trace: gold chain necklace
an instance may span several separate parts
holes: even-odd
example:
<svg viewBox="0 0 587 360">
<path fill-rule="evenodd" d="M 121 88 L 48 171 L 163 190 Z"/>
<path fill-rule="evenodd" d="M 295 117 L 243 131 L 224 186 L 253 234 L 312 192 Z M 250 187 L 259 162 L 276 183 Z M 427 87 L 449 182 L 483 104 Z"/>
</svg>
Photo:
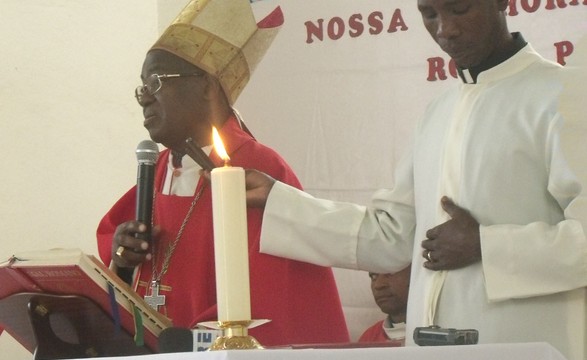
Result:
<svg viewBox="0 0 587 360">
<path fill-rule="evenodd" d="M 192 201 L 189 209 L 182 223 L 174 241 L 170 244 L 168 246 L 165 253 L 160 273 L 158 273 L 156 268 L 157 260 L 155 248 L 152 249 L 152 263 L 151 286 L 150 284 L 151 292 L 150 296 L 146 294 L 144 298 L 148 305 L 157 310 L 159 306 L 165 305 L 165 295 L 160 295 L 159 291 L 161 279 L 168 269 L 171 258 L 181 238 L 197 202 L 201 196 L 205 187 L 204 183 Z"/>
</svg>

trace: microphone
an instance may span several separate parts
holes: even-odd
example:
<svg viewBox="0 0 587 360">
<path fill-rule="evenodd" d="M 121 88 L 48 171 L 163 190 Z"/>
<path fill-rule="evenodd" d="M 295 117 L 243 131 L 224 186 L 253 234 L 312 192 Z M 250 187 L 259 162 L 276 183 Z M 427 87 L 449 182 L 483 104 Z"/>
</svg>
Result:
<svg viewBox="0 0 587 360">
<path fill-rule="evenodd" d="M 159 353 L 189 352 L 193 352 L 193 337 L 192 333 L 189 329 L 176 327 L 170 327 L 163 330 L 159 335 L 158 339 Z"/>
<path fill-rule="evenodd" d="M 142 140 L 137 146 L 136 151 L 136 155 L 138 163 L 137 176 L 136 199 L 136 220 L 146 225 L 147 229 L 145 233 L 136 234 L 134 237 L 148 241 L 151 241 L 151 232 L 152 214 L 155 170 L 155 165 L 159 155 L 158 147 L 156 143 L 150 140 Z"/>
</svg>

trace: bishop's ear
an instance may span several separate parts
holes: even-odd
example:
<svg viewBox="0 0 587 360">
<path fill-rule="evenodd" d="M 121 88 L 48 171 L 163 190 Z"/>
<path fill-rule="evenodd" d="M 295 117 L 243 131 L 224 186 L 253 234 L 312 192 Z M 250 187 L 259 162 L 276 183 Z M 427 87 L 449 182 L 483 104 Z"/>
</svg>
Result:
<svg viewBox="0 0 587 360">
<path fill-rule="evenodd" d="M 222 86 L 217 78 L 210 74 L 206 73 L 204 76 L 204 80 L 206 83 L 205 95 L 206 99 L 210 101 L 217 100 L 221 104 L 228 106 L 228 99 L 226 95 Z"/>
<path fill-rule="evenodd" d="M 221 92 L 221 87 L 217 79 L 213 76 L 207 73 L 206 72 L 203 76 L 203 80 L 205 84 L 205 93 L 206 99 L 210 100 L 220 89 Z"/>
</svg>

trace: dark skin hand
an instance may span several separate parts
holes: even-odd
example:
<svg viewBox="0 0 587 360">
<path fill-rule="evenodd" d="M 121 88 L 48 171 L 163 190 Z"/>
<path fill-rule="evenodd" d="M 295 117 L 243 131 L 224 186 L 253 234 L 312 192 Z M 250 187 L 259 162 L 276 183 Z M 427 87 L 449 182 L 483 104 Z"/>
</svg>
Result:
<svg viewBox="0 0 587 360">
<path fill-rule="evenodd" d="M 245 176 L 246 182 L 246 200 L 249 207 L 263 208 L 265 205 L 270 192 L 275 182 L 273 178 L 268 175 L 258 171 L 248 169 Z"/>
<path fill-rule="evenodd" d="M 257 208 L 264 208 L 270 192 L 276 180 L 264 173 L 253 169 L 245 169 L 246 193 L 246 202 L 248 207 Z M 210 172 L 202 169 L 199 174 L 209 181 L 211 178 Z"/>
<path fill-rule="evenodd" d="M 112 260 L 117 267 L 122 268 L 134 267 L 145 261 L 150 260 L 151 255 L 148 251 L 149 245 L 147 241 L 135 238 L 134 234 L 139 233 L 144 233 L 146 230 L 146 226 L 134 220 L 132 220 L 121 224 L 117 227 L 113 237 L 112 248 Z M 151 236 L 155 241 L 159 232 L 159 227 L 153 227 Z M 119 246 L 122 246 L 126 249 L 122 252 L 122 256 L 118 256 L 116 252 Z"/>
<path fill-rule="evenodd" d="M 451 219 L 446 222 L 428 230 L 426 234 L 427 240 L 422 240 L 422 246 L 424 249 L 422 254 L 425 259 L 424 267 L 431 270 L 450 270 L 465 267 L 481 260 L 482 256 L 480 242 L 479 224 L 471 215 L 467 210 L 456 205 L 452 200 L 445 196 L 441 200 L 441 207 L 450 215 Z"/>
</svg>

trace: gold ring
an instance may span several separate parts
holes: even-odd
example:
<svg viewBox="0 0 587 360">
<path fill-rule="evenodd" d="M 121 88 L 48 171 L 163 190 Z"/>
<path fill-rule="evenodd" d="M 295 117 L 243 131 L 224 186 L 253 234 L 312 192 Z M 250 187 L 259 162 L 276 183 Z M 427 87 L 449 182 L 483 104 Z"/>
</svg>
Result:
<svg viewBox="0 0 587 360">
<path fill-rule="evenodd" d="M 123 252 L 125 251 L 125 247 L 121 246 L 119 246 L 116 251 L 116 255 L 119 257 L 122 257 Z"/>
<path fill-rule="evenodd" d="M 433 261 L 430 255 L 432 253 L 430 252 L 432 251 L 428 250 L 425 257 L 426 257 L 426 258 L 429 262 L 433 262 Z"/>
</svg>

